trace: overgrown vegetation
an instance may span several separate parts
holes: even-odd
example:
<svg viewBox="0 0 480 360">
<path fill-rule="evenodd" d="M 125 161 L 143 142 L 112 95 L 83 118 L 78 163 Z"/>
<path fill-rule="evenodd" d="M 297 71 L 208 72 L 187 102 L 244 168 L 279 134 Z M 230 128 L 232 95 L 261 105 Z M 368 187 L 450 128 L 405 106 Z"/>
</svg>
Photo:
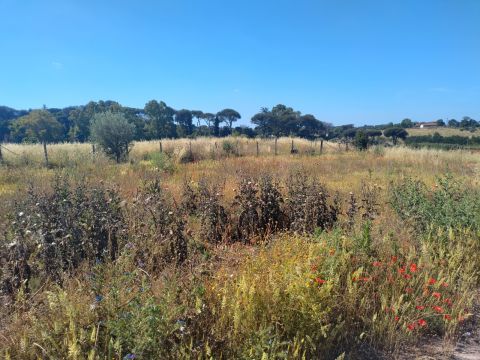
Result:
<svg viewBox="0 0 480 360">
<path fill-rule="evenodd" d="M 396 176 L 393 157 L 369 152 L 333 155 L 323 158 L 280 156 L 272 158 L 231 156 L 222 160 L 179 164 L 169 171 L 170 155 L 164 150 L 143 158 L 141 164 L 109 164 L 100 172 L 86 170 L 58 173 L 49 181 L 34 180 L 25 194 L 8 197 L 2 214 L 0 247 L 2 295 L 0 346 L 3 357 L 13 359 L 60 358 L 83 359 L 220 359 L 265 359 L 372 358 L 434 334 L 454 336 L 471 314 L 480 275 L 479 200 L 478 184 L 460 176 L 467 163 L 459 164 L 456 175 L 423 178 Z M 365 169 L 365 158 L 392 173 L 395 180 L 389 185 L 370 168 L 359 176 L 360 169 Z M 1 181 L 19 184 L 24 169 L 1 176 Z M 409 164 L 404 153 L 397 164 Z M 438 167 L 432 167 L 428 174 L 437 173 Z M 417 160 L 420 152 L 409 154 Z"/>
</svg>

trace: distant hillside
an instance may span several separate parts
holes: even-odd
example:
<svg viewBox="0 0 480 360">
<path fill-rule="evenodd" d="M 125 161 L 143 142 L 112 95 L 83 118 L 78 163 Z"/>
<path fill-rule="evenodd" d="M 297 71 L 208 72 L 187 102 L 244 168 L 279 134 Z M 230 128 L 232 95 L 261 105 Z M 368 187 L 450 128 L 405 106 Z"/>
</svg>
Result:
<svg viewBox="0 0 480 360">
<path fill-rule="evenodd" d="M 28 111 L 24 110 L 18 110 L 5 106 L 0 106 L 0 121 L 7 121 L 24 115 L 28 113 Z"/>
</svg>

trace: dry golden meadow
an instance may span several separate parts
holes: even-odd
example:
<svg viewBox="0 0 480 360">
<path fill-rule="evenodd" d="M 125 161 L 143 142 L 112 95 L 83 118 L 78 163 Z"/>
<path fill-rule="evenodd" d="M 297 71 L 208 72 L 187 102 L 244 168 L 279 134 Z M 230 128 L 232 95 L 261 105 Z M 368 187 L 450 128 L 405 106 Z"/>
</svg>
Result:
<svg viewBox="0 0 480 360">
<path fill-rule="evenodd" d="M 0 243 L 2 294 L 0 337 L 1 356 L 7 359 L 360 359 L 400 357 L 427 343 L 441 342 L 445 356 L 455 352 L 456 341 L 474 324 L 480 264 L 480 155 L 466 151 L 415 150 L 402 147 L 375 147 L 363 152 L 345 149 L 345 144 L 312 142 L 300 139 L 280 138 L 275 156 L 275 141 L 235 138 L 170 140 L 160 142 L 135 142 L 128 162 L 117 165 L 87 144 L 59 144 L 49 146 L 50 168 L 44 168 L 42 146 L 6 144 L 5 163 L 0 166 Z"/>
</svg>

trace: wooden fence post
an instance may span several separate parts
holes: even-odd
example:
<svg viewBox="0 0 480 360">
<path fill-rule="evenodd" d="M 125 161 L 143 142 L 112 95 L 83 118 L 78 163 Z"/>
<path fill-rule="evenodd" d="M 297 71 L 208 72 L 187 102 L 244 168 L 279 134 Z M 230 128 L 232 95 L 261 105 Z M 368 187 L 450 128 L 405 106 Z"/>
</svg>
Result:
<svg viewBox="0 0 480 360">
<path fill-rule="evenodd" d="M 159 144 L 160 153 L 164 152 L 163 151 L 162 144 L 161 140 Z"/>
<path fill-rule="evenodd" d="M 323 139 L 321 139 L 320 144 L 320 154 L 324 153 L 323 152 Z"/>
<path fill-rule="evenodd" d="M 46 141 L 43 141 L 43 146 L 45 162 L 45 165 L 48 169 L 49 165 L 49 162 L 47 149 L 47 145 Z"/>
<path fill-rule="evenodd" d="M 259 144 L 257 140 L 256 142 L 256 155 L 258 158 L 259 154 Z"/>
<path fill-rule="evenodd" d="M 274 149 L 275 157 L 277 154 L 277 137 L 275 137 L 275 142 Z"/>
</svg>

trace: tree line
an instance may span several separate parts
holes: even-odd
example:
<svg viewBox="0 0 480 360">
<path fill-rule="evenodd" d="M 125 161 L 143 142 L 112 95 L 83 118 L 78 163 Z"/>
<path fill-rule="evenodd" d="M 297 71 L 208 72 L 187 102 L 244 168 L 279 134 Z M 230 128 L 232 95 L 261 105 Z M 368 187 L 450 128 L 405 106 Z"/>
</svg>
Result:
<svg viewBox="0 0 480 360">
<path fill-rule="evenodd" d="M 254 136 L 253 130 L 247 127 L 233 127 L 234 123 L 242 117 L 235 109 L 224 109 L 215 113 L 210 113 L 197 110 L 189 110 L 185 109 L 175 110 L 162 101 L 150 100 L 143 109 L 139 108 L 125 107 L 114 101 L 92 101 L 85 105 L 68 107 L 60 109 L 56 108 L 45 108 L 38 110 L 17 110 L 6 107 L 0 107 L 0 141 L 23 142 L 42 141 L 37 136 L 36 132 L 29 131 L 30 126 L 26 126 L 38 119 L 38 114 L 43 111 L 43 118 L 48 117 L 50 122 L 55 122 L 55 130 L 49 137 L 49 141 L 58 142 L 70 141 L 75 142 L 86 142 L 90 140 L 92 120 L 96 114 L 109 112 L 122 114 L 134 128 L 134 140 L 144 140 L 201 136 L 226 136 L 235 133 Z"/>
<path fill-rule="evenodd" d="M 264 108 L 250 119 L 255 128 L 244 126 L 234 126 L 237 121 L 241 119 L 240 113 L 234 109 L 226 108 L 215 113 L 184 109 L 176 110 L 162 101 L 151 100 L 142 108 L 125 107 L 114 101 L 106 101 L 90 102 L 86 105 L 61 108 L 45 108 L 38 110 L 17 110 L 6 107 L 0 107 L 0 141 L 17 142 L 43 142 L 43 136 L 39 137 L 37 132 L 31 130 L 32 124 L 38 121 L 39 115 L 43 112 L 42 118 L 49 118 L 51 132 L 48 136 L 48 142 L 86 142 L 91 140 L 91 124 L 96 114 L 110 112 L 124 115 L 129 124 L 133 125 L 134 133 L 134 140 L 147 140 L 169 138 L 179 138 L 203 136 L 211 136 L 222 137 L 230 135 L 241 135 L 249 137 L 259 136 L 263 137 L 294 136 L 311 139 L 322 137 L 327 137 L 332 125 L 321 121 L 310 114 L 303 115 L 298 111 L 281 104 L 275 106 L 271 109 Z"/>
</svg>

